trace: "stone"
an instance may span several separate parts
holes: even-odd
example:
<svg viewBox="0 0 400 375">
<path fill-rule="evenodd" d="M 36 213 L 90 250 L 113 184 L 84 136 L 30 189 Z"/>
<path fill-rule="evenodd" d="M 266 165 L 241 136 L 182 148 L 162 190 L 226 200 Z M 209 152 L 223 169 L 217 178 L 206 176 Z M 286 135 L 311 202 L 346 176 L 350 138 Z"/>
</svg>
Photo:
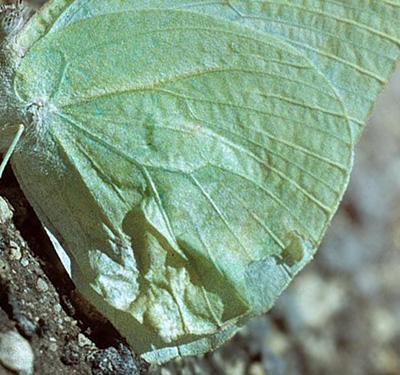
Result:
<svg viewBox="0 0 400 375">
<path fill-rule="evenodd" d="M 249 369 L 248 372 L 249 375 L 266 375 L 266 371 L 262 364 L 259 362 L 255 362 L 251 364 Z"/>
<path fill-rule="evenodd" d="M 0 363 L 6 368 L 20 375 L 32 375 L 34 366 L 34 355 L 28 341 L 21 336 L 18 332 L 12 331 L 8 331 L 8 332 L 0 334 Z"/>
<path fill-rule="evenodd" d="M 91 340 L 90 340 L 84 335 L 80 333 L 78 336 L 78 345 L 81 347 L 89 346 L 93 346 L 93 344 Z"/>
<path fill-rule="evenodd" d="M 12 209 L 4 198 L 0 197 L 0 224 L 3 224 L 11 220 L 13 216 Z"/>
<path fill-rule="evenodd" d="M 20 246 L 14 241 L 11 240 L 9 244 L 10 252 L 10 259 L 13 260 L 19 261 L 21 259 L 22 255 Z"/>
<path fill-rule="evenodd" d="M 21 258 L 20 262 L 23 267 L 27 267 L 29 265 L 29 261 L 25 258 Z"/>
<path fill-rule="evenodd" d="M 17 322 L 17 325 L 20 331 L 24 336 L 29 338 L 33 336 L 37 329 L 37 326 L 29 319 L 23 314 L 19 313 L 14 314 L 14 318 Z"/>
<path fill-rule="evenodd" d="M 36 286 L 38 291 L 43 293 L 48 291 L 49 287 L 45 280 L 42 278 L 38 278 Z"/>
<path fill-rule="evenodd" d="M 120 344 L 118 348 L 110 347 L 102 351 L 98 352 L 92 362 L 92 371 L 93 375 L 139 375 L 140 371 L 134 356 L 133 355 L 130 350 L 121 344 Z"/>
<path fill-rule="evenodd" d="M 0 279 L 7 279 L 10 269 L 10 268 L 7 262 L 0 256 Z"/>
</svg>

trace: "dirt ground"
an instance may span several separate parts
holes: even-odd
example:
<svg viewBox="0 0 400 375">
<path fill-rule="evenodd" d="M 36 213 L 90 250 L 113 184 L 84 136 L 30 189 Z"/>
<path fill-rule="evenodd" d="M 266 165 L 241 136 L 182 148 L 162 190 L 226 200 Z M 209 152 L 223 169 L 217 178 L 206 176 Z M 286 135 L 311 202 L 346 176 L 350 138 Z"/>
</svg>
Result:
<svg viewBox="0 0 400 375">
<path fill-rule="evenodd" d="M 16 183 L 11 171 L 7 170 L 0 184 L 0 231 L 0 363 L 2 356 L 2 338 L 11 331 L 19 333 L 11 337 L 18 349 L 6 367 L 0 365 L 0 375 L 29 373 L 31 350 L 34 357 L 34 374 L 43 375 L 93 374 L 98 375 L 329 375 L 335 374 L 356 375 L 400 375 L 400 99 L 400 68 L 380 98 L 368 126 L 357 148 L 354 171 L 348 191 L 316 257 L 295 280 L 268 314 L 252 320 L 230 341 L 217 351 L 204 356 L 177 360 L 160 367 L 150 367 L 131 353 L 118 333 L 82 301 L 63 270 L 40 224 Z"/>
</svg>

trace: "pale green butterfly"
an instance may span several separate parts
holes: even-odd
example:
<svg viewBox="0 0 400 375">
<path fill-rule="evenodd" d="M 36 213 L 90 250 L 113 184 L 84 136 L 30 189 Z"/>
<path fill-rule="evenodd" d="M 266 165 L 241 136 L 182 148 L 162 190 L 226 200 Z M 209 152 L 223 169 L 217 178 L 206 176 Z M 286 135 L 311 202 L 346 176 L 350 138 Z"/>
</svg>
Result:
<svg viewBox="0 0 400 375">
<path fill-rule="evenodd" d="M 396 0 L 217 1 L 150 0 L 52 0 L 19 31 L 3 39 L 1 56 L 0 151 L 9 150 L 3 161 L 3 167 L 14 149 L 11 163 L 18 181 L 42 222 L 61 243 L 71 258 L 72 278 L 83 295 L 123 334 L 134 349 L 150 362 L 163 362 L 178 356 L 203 353 L 219 346 L 252 316 L 267 311 L 296 273 L 312 258 L 346 188 L 351 167 L 353 148 L 373 103 L 397 61 L 400 50 L 400 2 Z"/>
</svg>

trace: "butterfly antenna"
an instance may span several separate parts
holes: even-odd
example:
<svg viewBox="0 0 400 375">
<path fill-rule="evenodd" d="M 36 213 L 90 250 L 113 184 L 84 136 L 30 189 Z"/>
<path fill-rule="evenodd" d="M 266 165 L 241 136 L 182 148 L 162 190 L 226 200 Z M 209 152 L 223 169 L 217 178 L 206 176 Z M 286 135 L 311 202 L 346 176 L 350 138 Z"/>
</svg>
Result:
<svg viewBox="0 0 400 375">
<path fill-rule="evenodd" d="M 1 178 L 5 168 L 7 165 L 10 159 L 12 154 L 16 147 L 24 131 L 24 127 L 21 123 L 21 125 L 17 126 L 17 132 L 13 140 L 4 157 L 0 165 L 0 180 Z"/>
</svg>

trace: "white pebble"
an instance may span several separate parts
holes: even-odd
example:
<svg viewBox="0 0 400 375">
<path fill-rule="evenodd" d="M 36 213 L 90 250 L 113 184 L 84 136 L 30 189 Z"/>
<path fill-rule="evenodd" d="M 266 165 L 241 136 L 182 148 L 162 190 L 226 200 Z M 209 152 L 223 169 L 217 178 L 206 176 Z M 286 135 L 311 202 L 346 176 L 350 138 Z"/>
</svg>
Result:
<svg viewBox="0 0 400 375">
<path fill-rule="evenodd" d="M 21 259 L 22 255 L 20 247 L 16 242 L 11 240 L 10 243 L 10 259 L 19 261 Z"/>
<path fill-rule="evenodd" d="M 36 286 L 38 291 L 41 292 L 45 292 L 49 289 L 48 285 L 44 279 L 43 278 L 39 278 L 37 281 L 37 285 Z"/>
<path fill-rule="evenodd" d="M 250 367 L 248 371 L 248 374 L 251 375 L 265 375 L 266 373 L 266 371 L 264 367 L 261 363 L 257 362 L 254 362 Z"/>
<path fill-rule="evenodd" d="M 20 261 L 20 262 L 23 267 L 27 267 L 29 265 L 29 261 L 25 258 L 22 258 Z"/>
<path fill-rule="evenodd" d="M 0 198 L 0 223 L 4 223 L 11 220 L 13 216 L 13 214 L 11 208 L 7 202 L 1 197 Z"/>
<path fill-rule="evenodd" d="M 30 375 L 33 373 L 34 361 L 34 356 L 29 342 L 22 337 L 18 332 L 12 331 L 8 331 L 8 332 L 0 334 L 0 362 L 8 369 L 15 372 L 20 375 Z"/>
<path fill-rule="evenodd" d="M 78 336 L 78 345 L 81 347 L 90 346 L 94 345 L 93 344 L 90 339 L 89 339 L 84 335 L 80 333 Z"/>
</svg>

